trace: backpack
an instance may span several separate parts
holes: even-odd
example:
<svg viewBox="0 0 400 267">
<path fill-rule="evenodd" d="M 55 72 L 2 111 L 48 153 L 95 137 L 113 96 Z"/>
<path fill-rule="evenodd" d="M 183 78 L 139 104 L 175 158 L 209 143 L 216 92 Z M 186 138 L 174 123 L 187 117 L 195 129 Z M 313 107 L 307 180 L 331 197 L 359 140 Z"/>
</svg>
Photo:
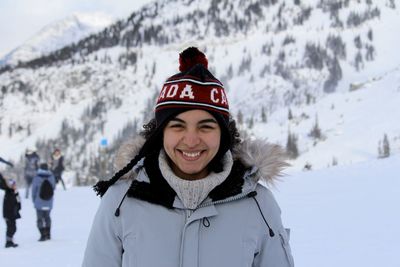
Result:
<svg viewBox="0 0 400 267">
<path fill-rule="evenodd" d="M 44 200 L 48 200 L 52 198 L 54 193 L 54 190 L 52 185 L 49 181 L 48 179 L 44 179 L 40 187 L 39 194 L 40 198 Z"/>
</svg>

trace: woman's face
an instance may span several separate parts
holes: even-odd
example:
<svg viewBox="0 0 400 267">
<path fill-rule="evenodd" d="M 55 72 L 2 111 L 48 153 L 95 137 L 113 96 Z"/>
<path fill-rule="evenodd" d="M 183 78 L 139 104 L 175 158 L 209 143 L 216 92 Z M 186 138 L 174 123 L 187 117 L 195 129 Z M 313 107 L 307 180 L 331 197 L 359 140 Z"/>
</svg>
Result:
<svg viewBox="0 0 400 267">
<path fill-rule="evenodd" d="M 163 136 L 163 143 L 164 149 L 171 160 L 172 165 L 171 168 L 178 177 L 189 180 L 194 180 L 203 178 L 208 175 L 207 165 L 214 157 L 218 152 L 220 144 L 221 130 L 219 125 L 215 118 L 208 112 L 201 110 L 191 110 L 179 114 L 171 120 L 168 123 L 164 129 Z"/>
</svg>

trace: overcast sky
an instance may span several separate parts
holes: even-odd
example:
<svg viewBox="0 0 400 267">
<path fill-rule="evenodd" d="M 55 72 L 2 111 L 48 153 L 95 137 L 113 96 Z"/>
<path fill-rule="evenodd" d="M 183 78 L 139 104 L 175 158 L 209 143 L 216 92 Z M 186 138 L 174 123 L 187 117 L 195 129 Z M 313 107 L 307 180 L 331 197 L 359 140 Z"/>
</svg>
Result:
<svg viewBox="0 0 400 267">
<path fill-rule="evenodd" d="M 135 10 L 148 3 L 156 0 L 0 0 L 0 58 L 15 48 L 23 43 L 38 32 L 45 26 L 51 23 L 64 18 L 75 12 L 102 12 L 116 18 L 124 18 L 128 16 Z"/>
</svg>

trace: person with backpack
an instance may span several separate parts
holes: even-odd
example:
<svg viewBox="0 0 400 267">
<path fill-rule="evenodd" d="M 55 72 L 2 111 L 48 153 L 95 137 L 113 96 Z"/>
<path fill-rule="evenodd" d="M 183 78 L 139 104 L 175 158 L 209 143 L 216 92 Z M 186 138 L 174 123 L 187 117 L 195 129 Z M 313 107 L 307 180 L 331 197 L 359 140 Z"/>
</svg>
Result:
<svg viewBox="0 0 400 267">
<path fill-rule="evenodd" d="M 40 158 L 36 152 L 36 148 L 32 147 L 34 148 L 29 148 L 26 150 L 25 157 L 25 161 L 24 176 L 26 183 L 25 199 L 29 197 L 29 192 L 33 179 L 36 175 L 39 165 Z"/>
<path fill-rule="evenodd" d="M 39 230 L 40 234 L 40 239 L 37 241 L 45 241 L 51 239 L 51 219 L 50 214 L 53 207 L 54 194 L 54 190 L 56 183 L 55 178 L 51 171 L 50 172 L 47 163 L 42 163 L 39 167 L 37 174 L 34 178 L 32 184 L 32 198 L 37 215 L 37 226 Z"/>
<path fill-rule="evenodd" d="M 54 175 L 56 180 L 56 184 L 58 184 L 58 182 L 61 182 L 62 185 L 64 190 L 66 190 L 66 187 L 64 181 L 62 177 L 62 174 L 64 170 L 64 162 L 63 164 L 64 159 L 63 155 L 61 153 L 60 149 L 56 148 L 52 154 L 51 157 L 51 169 Z"/>
<path fill-rule="evenodd" d="M 18 191 L 17 192 L 16 181 L 9 178 L 7 182 L 0 173 L 0 188 L 5 190 L 4 198 L 3 203 L 3 216 L 5 220 L 7 228 L 6 231 L 6 241 L 5 248 L 16 247 L 19 245 L 14 242 L 13 238 L 17 230 L 16 225 L 16 220 L 22 217 L 19 212 L 21 208 L 21 203 Z"/>
</svg>

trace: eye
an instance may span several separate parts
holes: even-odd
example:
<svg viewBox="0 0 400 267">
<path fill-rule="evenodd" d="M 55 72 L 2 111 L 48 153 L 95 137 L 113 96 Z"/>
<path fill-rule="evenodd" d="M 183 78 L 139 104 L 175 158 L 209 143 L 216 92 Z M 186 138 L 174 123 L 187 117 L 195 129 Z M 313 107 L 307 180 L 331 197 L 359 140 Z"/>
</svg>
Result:
<svg viewBox="0 0 400 267">
<path fill-rule="evenodd" d="M 200 129 L 208 130 L 212 130 L 216 128 L 214 125 L 210 124 L 202 124 L 204 125 L 200 125 Z"/>
<path fill-rule="evenodd" d="M 184 125 L 179 123 L 173 123 L 169 125 L 168 128 L 178 129 L 183 128 L 184 128 Z"/>
</svg>

